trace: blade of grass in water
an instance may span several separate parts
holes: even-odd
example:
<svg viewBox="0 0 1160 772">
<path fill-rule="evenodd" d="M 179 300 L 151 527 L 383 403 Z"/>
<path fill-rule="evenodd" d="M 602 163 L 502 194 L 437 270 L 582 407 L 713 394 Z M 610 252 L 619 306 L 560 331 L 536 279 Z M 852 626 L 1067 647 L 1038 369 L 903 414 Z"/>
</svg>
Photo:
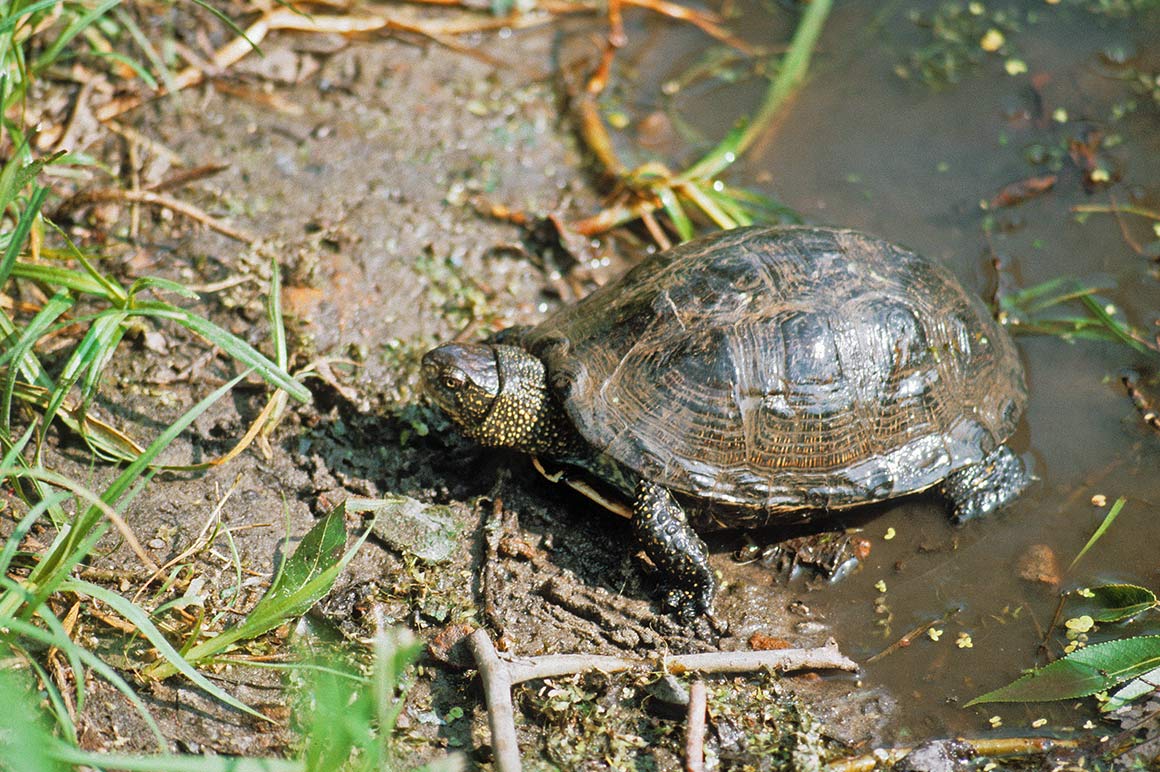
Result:
<svg viewBox="0 0 1160 772">
<path fill-rule="evenodd" d="M 1126 503 L 1126 497 L 1121 497 L 1116 500 L 1095 532 L 1069 565 L 1069 570 L 1075 566 L 1083 557 L 1107 531 L 1118 516 Z"/>
<path fill-rule="evenodd" d="M 788 50 L 782 60 L 777 74 L 767 90 L 758 113 L 748 125 L 736 135 L 732 134 L 703 158 L 679 176 L 681 180 L 709 179 L 718 175 L 749 149 L 753 142 L 760 137 L 781 107 L 798 89 L 806 78 L 812 53 L 832 7 L 832 0 L 812 0 L 805 8 Z"/>
</svg>

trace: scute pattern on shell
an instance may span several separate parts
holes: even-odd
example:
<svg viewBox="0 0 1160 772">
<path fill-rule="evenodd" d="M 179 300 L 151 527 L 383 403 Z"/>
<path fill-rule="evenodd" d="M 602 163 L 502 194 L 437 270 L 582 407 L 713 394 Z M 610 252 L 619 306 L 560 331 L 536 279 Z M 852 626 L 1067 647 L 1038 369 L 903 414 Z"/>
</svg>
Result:
<svg viewBox="0 0 1160 772">
<path fill-rule="evenodd" d="M 853 231 L 810 227 L 737 229 L 658 254 L 574 306 L 564 308 L 525 336 L 524 345 L 545 362 L 552 383 L 579 432 L 595 447 L 647 478 L 687 495 L 769 512 L 850 506 L 921 490 L 989 453 L 1010 435 L 1027 399 L 1023 371 L 1012 342 L 977 297 L 966 291 L 948 270 L 900 247 Z"/>
</svg>

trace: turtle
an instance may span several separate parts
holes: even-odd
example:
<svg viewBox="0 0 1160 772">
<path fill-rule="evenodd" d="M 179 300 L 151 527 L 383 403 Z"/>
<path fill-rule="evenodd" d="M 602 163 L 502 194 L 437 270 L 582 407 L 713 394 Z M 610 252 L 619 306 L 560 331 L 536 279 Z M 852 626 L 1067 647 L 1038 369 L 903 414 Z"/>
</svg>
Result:
<svg viewBox="0 0 1160 772">
<path fill-rule="evenodd" d="M 511 328 L 484 342 L 443 344 L 424 354 L 420 369 L 425 393 L 467 437 L 485 445 L 515 448 L 590 478 L 630 505 L 633 530 L 664 581 L 666 603 L 685 620 L 712 616 L 717 584 L 701 533 L 717 529 L 761 527 L 938 488 L 958 522 L 1002 509 L 1021 493 L 1031 479 L 1020 456 L 1007 445 L 1029 398 L 1017 347 L 978 296 L 968 291 L 948 269 L 903 247 L 854 230 L 811 226 L 752 226 L 715 233 L 653 255 L 573 305 L 563 307 L 534 327 Z"/>
</svg>

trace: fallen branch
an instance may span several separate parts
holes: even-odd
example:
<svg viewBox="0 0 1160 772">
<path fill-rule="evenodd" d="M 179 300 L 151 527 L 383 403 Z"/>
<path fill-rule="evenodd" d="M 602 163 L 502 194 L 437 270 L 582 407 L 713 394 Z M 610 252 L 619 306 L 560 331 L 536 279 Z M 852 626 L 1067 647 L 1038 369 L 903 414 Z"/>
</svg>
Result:
<svg viewBox="0 0 1160 772">
<path fill-rule="evenodd" d="M 1026 756 L 1043 753 L 1059 748 L 1078 748 L 1078 741 L 1050 738 L 1032 737 L 1026 738 L 963 739 L 955 740 L 969 746 L 980 756 L 995 757 Z M 868 772 L 896 763 L 911 753 L 917 746 L 907 746 L 898 748 L 878 749 L 866 754 L 832 763 L 826 766 L 824 772 Z"/>
<path fill-rule="evenodd" d="M 685 766 L 686 772 L 704 772 L 704 739 L 706 727 L 707 699 L 707 691 L 704 681 L 698 679 L 691 684 L 689 692 L 689 700 L 686 724 L 686 761 Z"/>
<path fill-rule="evenodd" d="M 511 688 L 513 684 L 507 664 L 501 660 L 488 634 L 479 628 L 469 638 L 468 642 L 474 656 L 485 691 L 495 768 L 500 772 L 519 772 L 521 764 L 515 730 Z"/>
<path fill-rule="evenodd" d="M 496 769 L 500 772 L 519 772 L 520 763 L 516 739 L 511 688 L 516 684 L 530 680 L 591 672 L 613 673 L 636 669 L 661 670 L 676 674 L 691 672 L 710 673 L 738 673 L 764 670 L 793 671 L 806 669 L 857 670 L 858 665 L 842 654 L 832 638 L 819 648 L 731 652 L 714 652 L 647 659 L 598 655 L 570 654 L 533 657 L 500 657 L 486 630 L 477 629 L 468 640 L 483 683 L 488 709 Z"/>
</svg>

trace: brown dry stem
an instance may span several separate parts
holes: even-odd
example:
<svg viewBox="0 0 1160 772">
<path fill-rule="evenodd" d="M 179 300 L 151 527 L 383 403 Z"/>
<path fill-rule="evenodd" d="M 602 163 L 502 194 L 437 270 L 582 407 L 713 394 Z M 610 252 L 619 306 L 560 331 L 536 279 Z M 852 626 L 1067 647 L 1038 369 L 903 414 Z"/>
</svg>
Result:
<svg viewBox="0 0 1160 772">
<path fill-rule="evenodd" d="M 1074 740 L 1034 737 L 1024 738 L 961 739 L 955 740 L 969 746 L 979 755 L 989 757 L 1004 757 L 1027 756 L 1045 753 L 1056 748 L 1075 748 L 1079 744 Z M 895 748 L 879 749 L 863 755 L 831 763 L 825 767 L 825 772 L 866 772 L 892 765 L 902 759 L 914 750 L 915 745 Z"/>
<path fill-rule="evenodd" d="M 196 206 L 180 200 L 165 193 L 148 190 L 141 190 L 113 188 L 98 188 L 84 191 L 64 201 L 57 210 L 57 217 L 62 212 L 89 204 L 114 201 L 129 203 L 142 203 L 168 209 L 202 224 L 226 236 L 248 244 L 254 243 L 257 239 L 252 234 L 227 224 Z"/>
<path fill-rule="evenodd" d="M 601 655 L 568 654 L 533 657 L 501 657 L 486 630 L 478 629 L 468 638 L 483 683 L 488 710 L 496 768 L 499 772 L 519 772 L 520 762 L 516 739 L 511 687 L 524 681 L 590 672 L 610 673 L 638 669 L 660 670 L 678 674 L 690 672 L 731 674 L 764 670 L 787 671 L 813 669 L 854 671 L 859 666 L 839 651 L 836 642 L 831 639 L 822 647 L 807 649 L 788 649 L 761 651 L 714 652 L 647 659 Z"/>
<path fill-rule="evenodd" d="M 1160 417 L 1148 398 L 1139 389 L 1134 375 L 1124 375 L 1121 380 L 1129 397 L 1145 424 L 1155 431 L 1160 432 Z"/>
<path fill-rule="evenodd" d="M 704 680 L 697 679 L 690 685 L 689 700 L 686 723 L 686 757 L 685 768 L 687 772 L 704 772 L 704 741 L 706 729 L 707 699 L 707 690 Z"/>
</svg>

